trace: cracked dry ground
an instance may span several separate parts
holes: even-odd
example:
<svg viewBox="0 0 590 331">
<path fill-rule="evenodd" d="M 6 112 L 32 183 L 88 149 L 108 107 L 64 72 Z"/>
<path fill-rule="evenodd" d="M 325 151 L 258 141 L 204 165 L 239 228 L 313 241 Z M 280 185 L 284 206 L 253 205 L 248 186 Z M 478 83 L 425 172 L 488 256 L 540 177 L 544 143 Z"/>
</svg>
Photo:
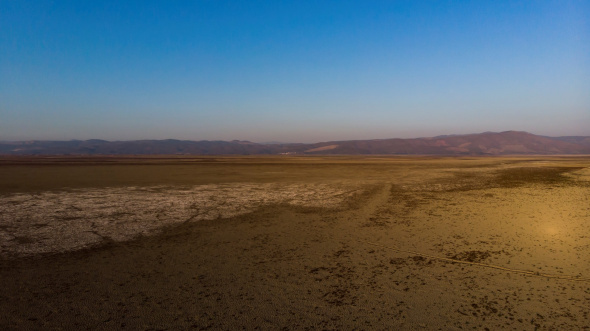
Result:
<svg viewBox="0 0 590 331">
<path fill-rule="evenodd" d="M 182 186 L 161 184 L 118 186 L 6 192 L 0 198 L 11 203 L 2 204 L 2 239 L 0 325 L 3 329 L 119 328 L 142 329 L 284 329 L 476 329 L 553 330 L 590 329 L 590 161 L 586 158 L 483 158 L 457 159 L 411 158 L 297 159 L 256 166 L 229 165 L 241 182 L 222 172 L 213 181 Z M 101 236 L 85 238 L 85 219 L 100 225 Z M 25 221 L 37 225 L 42 218 L 30 202 L 43 207 L 48 225 L 39 227 L 18 225 Z M 55 229 L 68 229 L 68 240 L 59 241 L 61 231 L 47 231 L 53 221 L 61 225 Z M 215 176 L 215 164 L 203 171 L 204 165 L 195 166 L 194 172 Z M 104 192 L 119 192 L 120 199 L 105 201 Z"/>
</svg>

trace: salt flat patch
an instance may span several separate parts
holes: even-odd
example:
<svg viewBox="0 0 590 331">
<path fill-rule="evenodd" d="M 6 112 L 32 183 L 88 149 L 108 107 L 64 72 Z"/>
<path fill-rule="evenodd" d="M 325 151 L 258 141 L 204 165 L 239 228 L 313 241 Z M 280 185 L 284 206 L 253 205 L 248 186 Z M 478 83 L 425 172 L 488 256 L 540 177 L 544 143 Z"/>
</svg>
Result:
<svg viewBox="0 0 590 331">
<path fill-rule="evenodd" d="M 273 184 L 236 183 L 203 185 L 184 188 L 162 186 L 80 189 L 64 192 L 21 193 L 0 197 L 0 256 L 7 257 L 32 255 L 40 253 L 63 252 L 80 249 L 101 243 L 106 240 L 123 241 L 132 239 L 140 235 L 153 234 L 164 226 L 177 223 L 227 218 L 251 212 L 264 205 L 284 203 L 296 206 L 327 208 L 335 208 L 348 198 L 362 191 L 361 187 L 336 184 Z"/>
</svg>

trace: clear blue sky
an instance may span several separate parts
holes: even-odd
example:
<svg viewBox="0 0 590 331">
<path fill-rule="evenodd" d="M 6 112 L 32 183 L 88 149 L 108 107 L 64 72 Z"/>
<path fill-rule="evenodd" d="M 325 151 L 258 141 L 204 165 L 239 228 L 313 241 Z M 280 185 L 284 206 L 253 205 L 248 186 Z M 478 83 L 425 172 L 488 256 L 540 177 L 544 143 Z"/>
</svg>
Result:
<svg viewBox="0 0 590 331">
<path fill-rule="evenodd" d="M 0 140 L 55 139 L 60 140 L 97 138 L 111 140 L 149 139 L 232 140 L 299 142 L 356 139 L 431 136 L 489 131 L 520 130 L 546 135 L 590 135 L 590 1 L 328 1 L 50 1 L 0 0 Z"/>
</svg>

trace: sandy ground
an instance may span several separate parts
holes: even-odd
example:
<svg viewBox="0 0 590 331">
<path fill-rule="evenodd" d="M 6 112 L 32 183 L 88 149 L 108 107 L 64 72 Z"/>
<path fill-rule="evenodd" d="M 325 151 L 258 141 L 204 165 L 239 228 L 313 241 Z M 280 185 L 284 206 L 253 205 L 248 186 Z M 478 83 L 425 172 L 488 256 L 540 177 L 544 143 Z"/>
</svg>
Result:
<svg viewBox="0 0 590 331">
<path fill-rule="evenodd" d="M 0 327 L 4 329 L 237 329 L 423 329 L 434 330 L 477 329 L 554 330 L 590 329 L 590 159 L 581 157 L 493 158 L 317 158 L 203 159 L 186 166 L 187 160 L 137 162 L 105 166 L 93 160 L 76 164 L 35 159 L 0 165 L 0 282 Z"/>
</svg>

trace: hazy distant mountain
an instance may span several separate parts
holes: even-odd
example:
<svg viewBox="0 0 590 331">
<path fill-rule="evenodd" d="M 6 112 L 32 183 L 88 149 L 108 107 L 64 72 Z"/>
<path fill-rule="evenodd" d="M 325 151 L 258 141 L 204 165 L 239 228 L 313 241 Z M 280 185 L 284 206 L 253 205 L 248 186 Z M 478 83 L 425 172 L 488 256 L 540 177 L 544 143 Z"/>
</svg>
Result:
<svg viewBox="0 0 590 331">
<path fill-rule="evenodd" d="M 186 154 L 199 155 L 238 155 L 261 154 L 366 154 L 431 155 L 490 155 L 535 154 L 547 155 L 554 154 L 590 154 L 590 137 L 571 136 L 565 137 L 546 137 L 518 131 L 507 131 L 499 133 L 489 132 L 476 134 L 439 136 L 428 138 L 337 141 L 308 144 L 260 144 L 247 141 L 193 141 L 169 139 L 165 140 L 109 141 L 95 139 L 89 140 L 0 142 L 0 154 L 9 155 L 61 155 L 65 154 L 78 155 Z"/>
<path fill-rule="evenodd" d="M 556 139 L 562 141 L 570 142 L 583 145 L 590 146 L 590 137 L 586 136 L 563 136 L 565 137 L 561 137 L 551 138 L 552 139 Z"/>
<path fill-rule="evenodd" d="M 313 144 L 311 148 L 306 151 L 309 153 L 336 154 L 398 154 L 469 155 L 496 155 L 519 154 L 585 154 L 590 153 L 590 145 L 572 141 L 565 141 L 560 138 L 543 137 L 524 132 L 512 131 L 498 133 L 488 132 L 476 134 L 439 136 L 430 138 L 398 139 L 368 140 L 337 142 L 330 142 L 318 144 Z M 579 141 L 583 141 L 582 137 L 577 137 Z"/>
</svg>

